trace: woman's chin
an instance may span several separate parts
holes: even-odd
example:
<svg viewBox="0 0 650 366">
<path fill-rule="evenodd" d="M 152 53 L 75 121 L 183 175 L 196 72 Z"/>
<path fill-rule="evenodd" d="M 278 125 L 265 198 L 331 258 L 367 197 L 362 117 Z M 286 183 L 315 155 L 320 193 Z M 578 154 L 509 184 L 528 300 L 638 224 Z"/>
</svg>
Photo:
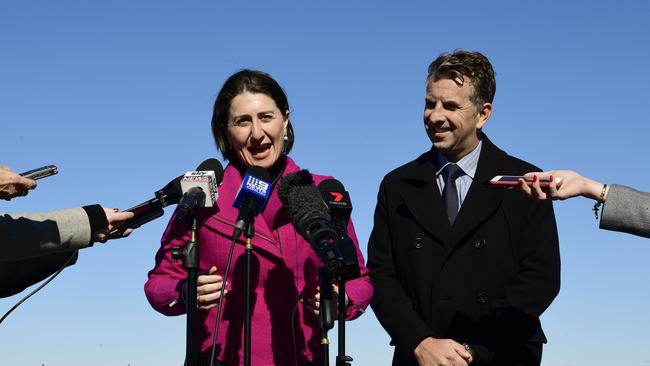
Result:
<svg viewBox="0 0 650 366">
<path fill-rule="evenodd" d="M 253 165 L 268 169 L 273 166 L 276 161 L 278 157 L 273 155 L 274 154 L 266 153 L 262 155 L 260 154 L 253 155 L 249 155 L 246 160 L 249 165 Z"/>
</svg>

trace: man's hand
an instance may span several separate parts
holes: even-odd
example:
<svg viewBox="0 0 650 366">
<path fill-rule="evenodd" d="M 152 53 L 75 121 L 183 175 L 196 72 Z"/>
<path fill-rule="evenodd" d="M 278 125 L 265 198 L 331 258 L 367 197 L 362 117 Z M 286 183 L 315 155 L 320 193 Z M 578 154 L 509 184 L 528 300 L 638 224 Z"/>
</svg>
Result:
<svg viewBox="0 0 650 366">
<path fill-rule="evenodd" d="M 122 224 L 126 221 L 134 217 L 134 212 L 119 212 L 119 210 L 111 208 L 103 208 L 107 218 L 108 222 L 108 227 L 101 231 L 96 233 L 93 239 L 102 243 L 106 242 L 111 231 Z M 129 236 L 133 229 L 129 229 L 124 232 L 123 237 Z"/>
<path fill-rule="evenodd" d="M 18 196 L 27 196 L 28 190 L 36 188 L 36 182 L 33 180 L 25 178 L 15 173 L 5 166 L 0 163 L 0 199 L 10 200 L 12 198 Z"/>
<path fill-rule="evenodd" d="M 462 344 L 450 339 L 438 339 L 429 337 L 421 341 L 415 349 L 414 353 L 417 361 L 420 366 L 466 366 L 473 361 L 472 357 Z"/>
</svg>

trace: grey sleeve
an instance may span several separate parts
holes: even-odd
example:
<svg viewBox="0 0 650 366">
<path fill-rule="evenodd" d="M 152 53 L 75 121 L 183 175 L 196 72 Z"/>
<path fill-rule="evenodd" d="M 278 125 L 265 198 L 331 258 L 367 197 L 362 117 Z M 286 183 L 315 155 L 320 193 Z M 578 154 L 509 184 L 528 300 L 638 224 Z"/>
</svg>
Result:
<svg viewBox="0 0 650 366">
<path fill-rule="evenodd" d="M 0 261 L 21 259 L 59 252 L 76 250 L 91 245 L 91 228 L 87 212 L 82 208 L 73 208 L 43 213 L 15 215 L 0 212 Z"/>
<path fill-rule="evenodd" d="M 623 185 L 612 184 L 609 189 L 606 200 L 604 204 L 600 225 L 601 229 L 625 232 L 644 237 L 650 237 L 650 193 L 641 192 Z"/>
</svg>

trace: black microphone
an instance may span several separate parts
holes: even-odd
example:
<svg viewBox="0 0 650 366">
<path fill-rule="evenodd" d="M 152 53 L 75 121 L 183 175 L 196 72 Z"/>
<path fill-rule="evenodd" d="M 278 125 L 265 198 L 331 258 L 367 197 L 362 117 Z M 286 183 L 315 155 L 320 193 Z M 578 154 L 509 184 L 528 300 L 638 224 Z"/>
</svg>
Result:
<svg viewBox="0 0 650 366">
<path fill-rule="evenodd" d="M 306 169 L 290 174 L 283 178 L 278 189 L 278 195 L 289 216 L 298 232 L 309 242 L 312 248 L 321 259 L 328 271 L 334 275 L 338 275 L 343 264 L 343 259 L 335 243 L 338 239 L 338 235 L 332 224 L 330 214 L 322 199 L 320 194 L 313 181 L 311 174 Z"/>
<path fill-rule="evenodd" d="M 329 209 L 334 223 L 340 238 L 343 239 L 347 236 L 347 227 L 353 207 L 348 193 L 341 182 L 335 179 L 331 178 L 322 181 L 318 186 L 318 188 L 321 193 L 323 200 Z"/>
<path fill-rule="evenodd" d="M 338 234 L 338 240 L 335 244 L 342 256 L 343 262 L 340 273 L 340 279 L 349 280 L 360 277 L 360 267 L 355 246 L 351 238 L 349 238 L 347 229 L 353 207 L 348 193 L 341 182 L 333 178 L 322 181 L 318 186 L 322 196 L 323 200 L 329 209 L 333 222 Z"/>
<path fill-rule="evenodd" d="M 155 198 L 149 200 L 133 207 L 129 208 L 126 212 L 134 212 L 134 217 L 128 220 L 123 224 L 111 231 L 109 235 L 109 239 L 114 239 L 122 237 L 124 233 L 127 229 L 134 229 L 138 228 L 142 225 L 162 216 L 164 212 L 163 208 L 169 205 L 178 203 L 182 195 L 181 190 L 180 182 L 182 175 L 171 181 L 164 187 L 154 193 Z"/>
<path fill-rule="evenodd" d="M 267 170 L 258 166 L 252 166 L 247 169 L 232 206 L 239 209 L 238 215 L 233 233 L 233 239 L 238 239 L 242 233 L 249 225 L 253 225 L 254 217 L 262 211 L 270 195 L 271 191 L 270 176 Z"/>
<path fill-rule="evenodd" d="M 183 194 L 179 202 L 176 217 L 176 222 L 183 222 L 188 216 L 193 216 L 198 209 L 204 207 L 213 207 L 218 198 L 218 186 L 223 179 L 223 168 L 221 164 L 217 159 L 212 158 L 206 160 L 200 164 L 196 171 L 186 173 L 180 181 L 181 190 Z"/>
<path fill-rule="evenodd" d="M 111 231 L 109 235 L 109 239 L 121 238 L 126 230 L 139 228 L 142 225 L 162 216 L 164 212 L 163 208 L 175 204 L 179 203 L 182 196 L 181 179 L 184 177 L 181 175 L 171 181 L 161 189 L 154 193 L 155 198 L 149 200 L 126 210 L 126 212 L 134 212 L 134 217 L 128 220 L 123 224 Z M 208 159 L 202 163 L 200 167 L 207 162 L 215 159 Z"/>
</svg>

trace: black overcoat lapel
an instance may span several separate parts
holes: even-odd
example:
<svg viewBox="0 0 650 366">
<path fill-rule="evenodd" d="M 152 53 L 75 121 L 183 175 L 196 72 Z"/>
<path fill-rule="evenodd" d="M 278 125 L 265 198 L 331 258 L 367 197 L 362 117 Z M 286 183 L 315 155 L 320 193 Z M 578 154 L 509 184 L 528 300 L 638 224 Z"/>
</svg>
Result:
<svg viewBox="0 0 650 366">
<path fill-rule="evenodd" d="M 445 259 L 453 253 L 462 243 L 466 242 L 468 236 L 472 235 L 479 226 L 489 219 L 500 206 L 503 196 L 503 188 L 490 186 L 489 181 L 496 175 L 501 174 L 505 174 L 508 168 L 507 159 L 507 154 L 498 148 L 483 134 L 481 151 L 477 168 L 473 181 L 462 205 L 452 230 L 452 234 L 449 242 L 445 249 Z"/>
<path fill-rule="evenodd" d="M 435 178 L 435 173 L 437 169 L 435 161 L 435 149 L 420 156 L 416 161 L 417 163 L 410 168 L 402 177 L 403 187 L 401 194 L 404 200 L 405 205 L 417 223 L 431 235 L 439 240 L 441 244 L 447 243 L 451 236 L 451 227 L 447 219 L 445 208 Z"/>
</svg>

